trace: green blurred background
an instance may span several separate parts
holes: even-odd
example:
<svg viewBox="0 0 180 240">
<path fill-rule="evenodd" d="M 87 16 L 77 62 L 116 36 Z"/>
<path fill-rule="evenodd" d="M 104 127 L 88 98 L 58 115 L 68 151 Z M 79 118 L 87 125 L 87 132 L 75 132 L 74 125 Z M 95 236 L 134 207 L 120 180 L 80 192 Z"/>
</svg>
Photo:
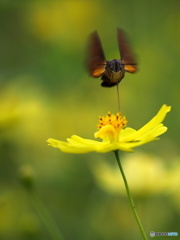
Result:
<svg viewBox="0 0 180 240">
<path fill-rule="evenodd" d="M 122 114 L 127 116 L 129 126 L 138 129 L 155 115 L 163 103 L 172 106 L 172 110 L 168 115 L 165 123 L 168 127 L 168 132 L 158 141 L 143 146 L 134 153 L 122 153 L 121 157 L 139 215 L 148 236 L 150 231 L 163 232 L 174 231 L 180 233 L 180 194 L 179 190 L 180 182 L 179 124 L 180 120 L 179 102 L 180 76 L 179 70 L 180 36 L 180 0 L 146 0 L 78 1 L 74 0 L 52 1 L 45 0 L 37 1 L 23 1 L 1 0 L 0 5 L 0 239 L 5 240 L 45 240 L 51 237 L 34 208 L 29 196 L 18 181 L 21 169 L 28 169 L 33 171 L 35 184 L 39 196 L 56 222 L 65 239 L 70 240 L 97 240 L 142 239 L 129 205 L 120 174 L 112 153 L 104 154 L 93 153 L 82 155 L 66 154 L 47 146 L 46 141 L 49 137 L 64 140 L 73 134 L 79 135 L 86 138 L 93 138 L 99 114 L 104 115 L 109 111 L 117 113 L 117 101 L 116 88 L 107 89 L 100 87 L 101 80 L 90 78 L 84 68 L 85 51 L 88 36 L 95 28 L 99 32 L 105 51 L 107 59 L 119 58 L 116 36 L 116 26 L 123 28 L 127 33 L 134 50 L 138 54 L 139 72 L 133 75 L 127 73 L 120 86 L 121 104 Z"/>
</svg>

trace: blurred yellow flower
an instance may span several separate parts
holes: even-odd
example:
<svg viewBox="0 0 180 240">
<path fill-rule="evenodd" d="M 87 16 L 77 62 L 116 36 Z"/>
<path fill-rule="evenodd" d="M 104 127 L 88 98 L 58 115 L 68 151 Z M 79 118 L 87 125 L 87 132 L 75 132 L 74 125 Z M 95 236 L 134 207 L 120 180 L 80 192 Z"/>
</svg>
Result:
<svg viewBox="0 0 180 240">
<path fill-rule="evenodd" d="M 168 167 L 163 159 L 154 155 L 141 152 L 139 151 L 133 154 L 123 155 L 122 160 L 124 168 L 128 181 L 131 186 L 131 191 L 134 196 L 147 196 L 159 194 L 165 194 L 175 196 L 180 192 L 178 190 L 180 182 L 180 161 L 174 166 L 175 162 L 174 158 L 172 162 Z M 109 194 L 113 194 L 117 195 L 122 194 L 127 194 L 123 186 L 124 185 L 123 181 L 119 179 L 119 170 L 113 165 L 103 160 L 102 161 L 90 162 L 89 163 L 96 182 L 98 186 Z"/>
<path fill-rule="evenodd" d="M 167 127 L 165 127 L 162 123 L 166 115 L 171 109 L 171 106 L 163 105 L 155 117 L 151 119 L 148 123 L 138 130 L 133 129 L 128 127 L 124 128 L 127 122 L 125 117 L 123 117 L 118 113 L 115 115 L 111 115 L 109 112 L 108 115 L 104 117 L 99 117 L 100 122 L 98 126 L 99 130 L 94 134 L 95 138 L 102 138 L 102 142 L 98 141 L 87 139 L 82 138 L 76 135 L 74 135 L 67 139 L 67 142 L 57 140 L 50 138 L 47 140 L 48 144 L 54 147 L 59 148 L 62 152 L 73 153 L 78 153 L 99 152 L 104 153 L 106 152 L 118 150 L 130 152 L 134 150 L 131 150 L 136 147 L 157 139 L 157 137 L 167 131 Z"/>
</svg>

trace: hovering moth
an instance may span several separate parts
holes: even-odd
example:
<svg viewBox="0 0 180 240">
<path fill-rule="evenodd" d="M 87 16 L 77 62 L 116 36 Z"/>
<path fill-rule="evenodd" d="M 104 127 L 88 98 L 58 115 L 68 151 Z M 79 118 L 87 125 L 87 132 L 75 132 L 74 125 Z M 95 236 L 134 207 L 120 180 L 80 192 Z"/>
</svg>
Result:
<svg viewBox="0 0 180 240">
<path fill-rule="evenodd" d="M 106 87 L 111 87 L 117 85 L 123 78 L 125 74 L 125 72 L 134 73 L 137 71 L 137 65 L 134 54 L 133 53 L 128 43 L 126 35 L 124 31 L 119 28 L 117 28 L 117 37 L 120 55 L 120 59 L 113 59 L 108 61 L 106 60 L 102 45 L 98 34 L 96 30 L 90 35 L 89 42 L 87 58 L 86 65 L 87 65 L 87 69 L 91 77 L 97 78 L 101 77 L 102 82 L 101 86 Z"/>
</svg>

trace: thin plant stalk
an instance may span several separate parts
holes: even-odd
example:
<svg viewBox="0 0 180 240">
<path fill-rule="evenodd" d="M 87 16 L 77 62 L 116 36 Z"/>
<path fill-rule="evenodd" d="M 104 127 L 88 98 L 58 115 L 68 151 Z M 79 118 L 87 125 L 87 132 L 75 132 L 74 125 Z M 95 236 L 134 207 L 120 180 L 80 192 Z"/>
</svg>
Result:
<svg viewBox="0 0 180 240">
<path fill-rule="evenodd" d="M 114 151 L 116 158 L 120 171 L 122 175 L 122 176 L 125 186 L 129 201 L 134 215 L 139 228 L 141 233 L 144 240 L 147 240 L 147 238 L 144 230 L 141 223 L 136 210 L 133 199 L 132 199 L 130 191 L 126 177 L 123 170 L 119 156 L 119 154 L 118 150 L 116 151 Z"/>
<path fill-rule="evenodd" d="M 34 190 L 30 190 L 32 191 L 29 191 L 29 195 L 31 198 L 33 204 L 42 221 L 46 227 L 50 234 L 53 240 L 64 240 L 64 238 L 58 228 L 58 227 L 55 222 L 52 218 L 49 212 L 37 194 Z"/>
</svg>

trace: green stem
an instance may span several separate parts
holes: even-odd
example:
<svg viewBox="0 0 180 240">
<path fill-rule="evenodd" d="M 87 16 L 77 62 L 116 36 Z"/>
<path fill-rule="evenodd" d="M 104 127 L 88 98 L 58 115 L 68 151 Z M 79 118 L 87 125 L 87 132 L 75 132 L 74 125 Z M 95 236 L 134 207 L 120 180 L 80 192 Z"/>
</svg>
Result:
<svg viewBox="0 0 180 240">
<path fill-rule="evenodd" d="M 56 224 L 49 213 L 47 209 L 42 202 L 34 190 L 28 191 L 31 198 L 33 204 L 41 219 L 44 224 L 48 230 L 53 240 L 64 240 L 64 238 L 60 232 L 57 225 Z"/>
<path fill-rule="evenodd" d="M 137 223 L 139 227 L 141 233 L 144 240 L 147 240 L 147 238 L 144 230 L 141 223 L 136 210 L 133 200 L 131 196 L 130 190 L 127 182 L 126 177 L 123 170 L 119 156 L 119 154 L 118 150 L 116 151 L 114 151 L 118 165 L 122 175 L 125 186 L 127 192 L 128 198 L 130 202 L 131 207 Z"/>
</svg>

